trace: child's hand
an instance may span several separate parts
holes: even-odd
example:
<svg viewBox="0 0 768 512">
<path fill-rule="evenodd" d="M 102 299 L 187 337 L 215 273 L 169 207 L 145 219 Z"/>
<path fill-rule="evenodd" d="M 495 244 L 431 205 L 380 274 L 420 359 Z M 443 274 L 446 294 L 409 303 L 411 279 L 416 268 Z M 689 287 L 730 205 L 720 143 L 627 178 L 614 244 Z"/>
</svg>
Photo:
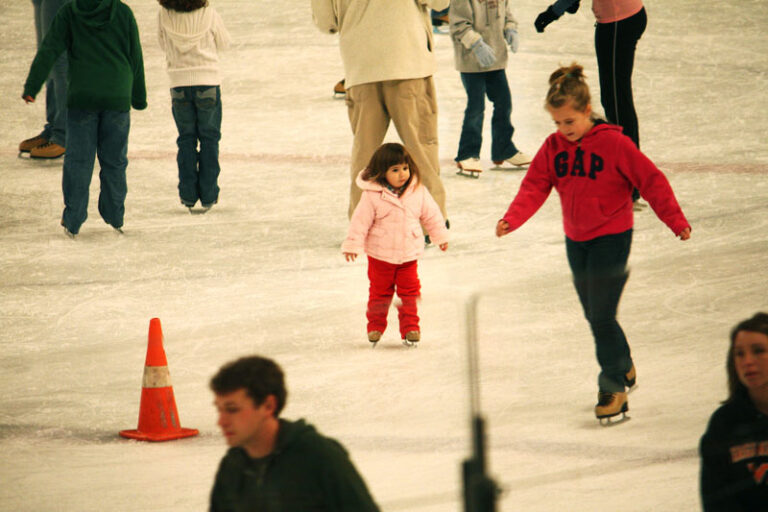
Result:
<svg viewBox="0 0 768 512">
<path fill-rule="evenodd" d="M 509 225 L 507 222 L 502 219 L 497 223 L 496 230 L 496 235 L 497 237 L 501 237 L 509 233 L 510 232 Z"/>
<path fill-rule="evenodd" d="M 343 253 L 347 262 L 350 262 L 355 261 L 357 255 L 355 253 L 351 253 L 345 252 Z"/>
<path fill-rule="evenodd" d="M 30 103 L 34 103 L 35 99 L 32 97 L 28 95 L 22 95 L 22 99 L 28 104 Z"/>
<path fill-rule="evenodd" d="M 681 231 L 678 235 L 678 236 L 681 240 L 682 241 L 688 240 L 690 237 L 691 229 L 692 228 L 688 227 Z"/>
<path fill-rule="evenodd" d="M 445 243 L 439 244 L 439 248 L 443 251 L 446 251 L 448 247 L 448 243 L 447 242 Z"/>
</svg>

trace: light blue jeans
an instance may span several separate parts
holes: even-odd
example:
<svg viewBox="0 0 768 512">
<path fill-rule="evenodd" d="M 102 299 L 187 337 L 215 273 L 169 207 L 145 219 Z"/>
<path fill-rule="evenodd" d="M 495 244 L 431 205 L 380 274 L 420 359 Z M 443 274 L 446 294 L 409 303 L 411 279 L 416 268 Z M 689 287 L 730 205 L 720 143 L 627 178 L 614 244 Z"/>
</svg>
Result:
<svg viewBox="0 0 768 512">
<path fill-rule="evenodd" d="M 46 82 L 46 123 L 43 130 L 39 135 L 61 146 L 66 148 L 67 100 L 67 94 L 66 83 L 68 66 L 67 61 L 67 56 L 63 53 L 54 65 Z M 34 18 L 38 49 L 48 31 L 59 8 L 70 0 L 32 0 L 34 11 Z"/>
<path fill-rule="evenodd" d="M 89 199 L 89 188 L 93 172 L 95 157 L 99 160 L 101 185 L 98 206 L 99 212 L 105 222 L 116 228 L 122 227 L 124 216 L 124 203 L 127 193 L 126 169 L 128 161 L 127 156 L 127 148 L 130 125 L 130 111 L 89 111 L 69 108 L 67 127 L 69 145 L 64 158 L 62 184 L 65 206 L 61 222 L 71 233 L 76 234 L 87 218 L 87 211 Z"/>
</svg>

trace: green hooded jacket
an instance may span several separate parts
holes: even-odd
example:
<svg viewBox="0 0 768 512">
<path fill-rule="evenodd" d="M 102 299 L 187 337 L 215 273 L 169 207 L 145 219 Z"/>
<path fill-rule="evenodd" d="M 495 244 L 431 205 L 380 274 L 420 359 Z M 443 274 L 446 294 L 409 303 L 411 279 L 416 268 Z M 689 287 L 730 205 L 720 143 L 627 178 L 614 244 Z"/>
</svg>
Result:
<svg viewBox="0 0 768 512">
<path fill-rule="evenodd" d="M 68 60 L 67 107 L 88 110 L 104 110 L 127 111 L 132 107 L 139 110 L 147 107 L 143 60 L 137 24 L 131 9 L 119 0 L 74 0 L 61 7 L 38 50 L 29 72 L 24 88 L 23 96 L 35 97 L 40 90 L 57 58 L 66 50 Z"/>
<path fill-rule="evenodd" d="M 379 511 L 363 480 L 351 462 L 345 449 L 337 441 L 320 435 L 314 427 L 301 420 L 293 422 L 281 420 L 274 452 L 262 459 L 251 459 L 243 448 L 231 448 L 222 460 L 217 473 L 211 497 L 211 512 L 371 512 Z"/>
</svg>

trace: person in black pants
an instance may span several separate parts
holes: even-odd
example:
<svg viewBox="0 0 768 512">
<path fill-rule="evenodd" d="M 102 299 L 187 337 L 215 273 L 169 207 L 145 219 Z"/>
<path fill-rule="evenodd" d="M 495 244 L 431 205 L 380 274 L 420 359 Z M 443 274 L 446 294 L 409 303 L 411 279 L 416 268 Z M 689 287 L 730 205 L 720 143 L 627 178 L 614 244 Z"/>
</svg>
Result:
<svg viewBox="0 0 768 512">
<path fill-rule="evenodd" d="M 647 21 L 646 10 L 642 8 L 639 12 L 628 18 L 611 23 L 596 23 L 595 36 L 595 45 L 598 64 L 602 107 L 609 121 L 623 127 L 623 133 L 630 137 L 638 148 L 640 147 L 638 121 L 634 105 L 632 87 L 632 77 L 636 44 L 646 29 Z"/>
<path fill-rule="evenodd" d="M 601 98 L 601 103 L 607 119 L 610 123 L 622 126 L 624 132 L 640 148 L 638 121 L 633 99 L 632 84 L 632 77 L 636 47 L 647 26 L 647 15 L 641 0 L 593 0 L 593 8 L 597 21 L 595 25 L 595 45 L 599 74 Z M 575 13 L 579 6 L 579 0 L 558 0 L 538 16 L 534 24 L 538 32 L 543 32 L 548 24 L 558 19 L 565 12 Z M 632 197 L 636 211 L 642 207 L 637 202 L 640 196 L 638 191 L 634 188 Z"/>
</svg>

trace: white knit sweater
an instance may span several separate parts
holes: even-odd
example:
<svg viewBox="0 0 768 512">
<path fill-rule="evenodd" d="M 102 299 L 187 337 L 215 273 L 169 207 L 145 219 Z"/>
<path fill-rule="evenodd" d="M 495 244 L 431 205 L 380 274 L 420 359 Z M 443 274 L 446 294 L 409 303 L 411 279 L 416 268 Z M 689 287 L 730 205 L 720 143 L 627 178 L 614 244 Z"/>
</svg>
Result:
<svg viewBox="0 0 768 512">
<path fill-rule="evenodd" d="M 161 48 L 165 51 L 168 73 L 170 77 L 171 87 L 202 85 L 220 85 L 218 50 L 227 48 L 232 40 L 221 18 L 214 8 L 210 5 L 190 12 L 182 12 L 161 8 L 158 17 L 158 35 Z"/>
</svg>

